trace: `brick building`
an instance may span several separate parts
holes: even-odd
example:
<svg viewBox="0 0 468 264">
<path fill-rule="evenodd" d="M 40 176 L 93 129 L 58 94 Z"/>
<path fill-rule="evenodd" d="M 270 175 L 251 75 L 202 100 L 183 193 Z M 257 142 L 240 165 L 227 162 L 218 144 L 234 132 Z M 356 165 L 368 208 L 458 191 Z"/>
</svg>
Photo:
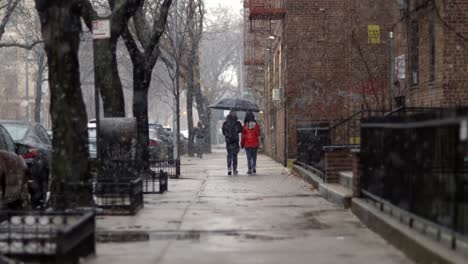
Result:
<svg viewBox="0 0 468 264">
<path fill-rule="evenodd" d="M 403 97 L 407 106 L 421 106 L 444 107 L 466 105 L 468 100 L 468 2 L 459 0 L 408 0 L 403 2 L 399 14 L 400 22 L 395 24 L 395 61 L 401 63 L 395 87 L 396 95 Z"/>
<path fill-rule="evenodd" d="M 250 34 L 256 34 L 253 30 L 257 24 L 267 22 L 268 35 L 263 35 L 263 45 L 257 45 L 254 49 L 264 49 L 263 64 L 255 66 L 263 71 L 264 82 L 256 85 L 255 89 L 261 91 L 264 114 L 264 149 L 267 154 L 286 164 L 287 160 L 295 158 L 297 145 L 296 138 L 297 128 L 304 126 L 321 126 L 326 125 L 339 118 L 348 116 L 364 104 L 369 108 L 384 107 L 388 104 L 390 50 L 389 33 L 394 23 L 398 8 L 396 1 L 380 0 L 350 1 L 336 0 L 250 0 L 245 2 L 246 12 L 246 30 L 250 30 Z M 245 50 L 252 47 L 246 43 Z M 247 77 L 252 73 L 246 71 Z"/>
</svg>

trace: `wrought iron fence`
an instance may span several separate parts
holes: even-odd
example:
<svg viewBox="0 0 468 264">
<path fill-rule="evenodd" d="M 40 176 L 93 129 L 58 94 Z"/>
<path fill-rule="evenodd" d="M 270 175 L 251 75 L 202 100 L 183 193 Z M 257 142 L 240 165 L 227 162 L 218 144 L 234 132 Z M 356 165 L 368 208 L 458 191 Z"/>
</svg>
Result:
<svg viewBox="0 0 468 264">
<path fill-rule="evenodd" d="M 143 182 L 142 178 L 121 178 L 118 180 L 111 178 L 99 178 L 94 184 L 94 199 L 97 206 L 103 210 L 102 214 L 110 214 L 114 215 L 121 214 L 136 214 L 143 206 Z"/>
<path fill-rule="evenodd" d="M 77 193 L 77 195 L 66 195 L 66 208 L 70 208 L 74 209 L 81 208 L 85 205 L 95 209 L 98 214 L 109 215 L 129 215 L 136 214 L 143 206 L 143 182 L 142 178 L 111 178 L 97 177 L 87 182 L 69 182 L 63 183 L 63 191 L 69 194 L 72 193 Z M 84 188 L 88 190 L 90 197 L 89 199 L 84 199 L 80 196 L 78 191 Z M 54 197 L 55 201 L 56 200 L 61 198 Z"/>
<path fill-rule="evenodd" d="M 150 168 L 153 173 L 147 174 L 143 177 L 143 190 L 145 194 L 156 193 L 162 193 L 167 191 L 168 178 L 178 178 L 180 174 L 180 160 L 156 160 L 152 159 L 150 162 Z"/>
<path fill-rule="evenodd" d="M 457 240 L 468 241 L 468 117 L 457 116 L 453 111 L 444 111 L 437 109 L 433 111 L 413 111 L 418 114 L 413 115 L 392 113 L 384 117 L 367 119 L 362 125 L 361 135 L 362 185 L 363 193 L 369 198 L 387 203 L 408 213 L 410 227 L 416 219 L 424 226 L 431 226 L 437 229 L 436 239 L 441 239 L 441 232 L 449 233 L 452 239 L 452 247 L 455 248 Z"/>
<path fill-rule="evenodd" d="M 311 171 L 318 176 L 323 177 L 324 165 L 324 154 L 323 147 L 330 144 L 329 128 L 327 123 L 316 123 L 318 124 L 301 127 L 297 129 L 297 158 L 296 163 Z"/>
<path fill-rule="evenodd" d="M 331 141 L 331 145 L 341 146 L 346 145 L 360 145 L 361 137 L 361 123 L 363 119 L 367 119 L 380 118 L 384 117 L 388 120 L 395 118 L 402 118 L 415 115 L 416 114 L 421 118 L 427 118 L 439 116 L 444 112 L 444 109 L 439 108 L 415 107 L 401 107 L 391 111 L 387 110 L 361 110 L 344 119 L 335 120 L 333 124 L 330 127 Z"/>
<path fill-rule="evenodd" d="M 95 214 L 91 212 L 83 213 L 71 212 L 44 212 L 30 211 L 26 212 L 10 211 L 0 211 L 0 253 L 8 257 L 25 261 L 31 261 L 43 263 L 77 263 L 79 258 L 95 253 Z"/>
<path fill-rule="evenodd" d="M 357 112 L 346 118 L 337 120 L 330 126 L 331 141 L 331 145 L 341 146 L 352 145 L 359 145 L 360 143 L 361 137 L 360 133 L 361 121 L 363 118 L 367 118 L 375 116 L 382 116 L 386 114 L 386 110 L 362 110 Z"/>
</svg>

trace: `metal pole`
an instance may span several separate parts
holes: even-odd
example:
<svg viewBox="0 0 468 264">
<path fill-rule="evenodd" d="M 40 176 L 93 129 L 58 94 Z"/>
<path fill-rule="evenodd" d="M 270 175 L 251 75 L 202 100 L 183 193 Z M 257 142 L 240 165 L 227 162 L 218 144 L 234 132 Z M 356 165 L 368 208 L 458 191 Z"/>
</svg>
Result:
<svg viewBox="0 0 468 264">
<path fill-rule="evenodd" d="M 394 46 L 394 33 L 392 32 L 389 33 L 390 43 L 390 69 L 389 88 L 389 97 L 390 95 L 389 105 L 390 109 L 392 109 L 394 97 L 394 91 L 393 86 L 395 82 L 395 65 Z"/>
<path fill-rule="evenodd" d="M 96 159 L 99 163 L 101 157 L 100 152 L 100 135 L 99 131 L 100 125 L 100 105 L 99 92 L 99 88 L 96 84 L 98 84 L 95 82 L 94 88 L 95 106 L 95 110 L 96 130 Z"/>
<path fill-rule="evenodd" d="M 26 53 L 26 59 L 25 57 L 26 63 L 25 71 L 26 73 L 26 82 L 25 87 L 26 111 L 26 120 L 29 121 L 30 114 L 29 99 L 29 72 L 28 57 L 28 53 Z"/>
</svg>

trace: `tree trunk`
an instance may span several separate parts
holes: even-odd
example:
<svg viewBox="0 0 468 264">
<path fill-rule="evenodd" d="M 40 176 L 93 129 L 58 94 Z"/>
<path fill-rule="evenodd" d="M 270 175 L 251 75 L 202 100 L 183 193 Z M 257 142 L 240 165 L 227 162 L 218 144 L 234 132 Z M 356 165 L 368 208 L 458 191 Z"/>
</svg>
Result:
<svg viewBox="0 0 468 264">
<path fill-rule="evenodd" d="M 121 82 L 118 71 L 118 67 L 116 55 L 117 43 L 117 39 L 113 38 L 108 39 L 100 39 L 94 41 L 94 62 L 96 78 L 95 79 L 95 85 L 99 90 L 102 97 L 103 106 L 104 117 L 125 117 L 125 107 L 124 96 Z"/>
<path fill-rule="evenodd" d="M 35 102 L 34 117 L 34 121 L 37 123 L 41 123 L 42 98 L 42 85 L 44 78 L 43 79 L 44 72 L 46 68 L 45 59 L 46 54 L 42 51 L 39 55 L 37 63 L 38 65 L 38 69 L 36 74 L 35 87 Z"/>
<path fill-rule="evenodd" d="M 52 121 L 52 128 L 54 136 L 53 145 L 54 150 L 51 174 L 51 198 L 50 202 L 53 207 L 60 209 L 68 208 L 73 205 L 88 206 L 92 204 L 92 195 L 91 190 L 82 184 L 90 179 L 88 159 L 87 136 L 87 116 L 80 86 L 80 78 L 78 52 L 80 43 L 81 23 L 80 16 L 75 11 L 75 1 L 46 1 L 36 0 L 36 8 L 41 19 L 42 34 L 48 59 L 51 102 L 50 110 Z M 70 192 L 69 184 L 77 184 Z"/>
<path fill-rule="evenodd" d="M 197 110 L 201 121 L 204 125 L 204 136 L 205 134 L 204 140 L 203 151 L 207 153 L 211 153 L 211 133 L 210 129 L 211 125 L 210 120 L 210 111 L 207 107 L 201 89 L 200 65 L 199 56 L 199 45 L 195 43 L 192 53 L 193 59 L 193 63 L 191 67 L 193 71 L 194 77 L 194 87 L 193 85 L 194 92 L 194 96 L 197 103 Z"/>
<path fill-rule="evenodd" d="M 187 119 L 189 136 L 188 141 L 188 154 L 190 157 L 194 156 L 194 150 L 195 152 L 194 145 L 194 134 L 193 109 L 193 86 L 189 85 L 191 84 L 189 82 L 187 89 Z"/>
<path fill-rule="evenodd" d="M 136 154 L 137 168 L 144 172 L 149 171 L 149 151 L 148 147 L 149 141 L 148 112 L 148 93 L 151 75 L 151 70 L 149 73 L 143 68 L 143 62 L 140 64 L 134 64 L 133 71 L 133 86 L 134 90 L 133 101 L 133 114 L 136 119 L 137 125 L 137 141 Z"/>
</svg>

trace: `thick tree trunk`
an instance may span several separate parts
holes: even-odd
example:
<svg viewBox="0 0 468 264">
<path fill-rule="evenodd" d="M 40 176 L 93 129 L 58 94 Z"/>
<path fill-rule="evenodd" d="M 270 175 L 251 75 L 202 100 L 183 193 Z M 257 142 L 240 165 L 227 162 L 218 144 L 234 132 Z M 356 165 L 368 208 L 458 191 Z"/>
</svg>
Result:
<svg viewBox="0 0 468 264">
<path fill-rule="evenodd" d="M 148 94 L 149 86 L 150 82 L 148 81 L 151 77 L 151 70 L 149 73 L 142 67 L 143 63 L 141 64 L 134 64 L 133 71 L 134 76 L 133 77 L 134 94 L 133 97 L 133 114 L 136 119 L 137 125 L 137 143 L 136 154 L 137 168 L 144 172 L 149 171 L 149 152 L 148 148 L 149 140 L 148 113 Z"/>
<path fill-rule="evenodd" d="M 110 39 L 102 39 L 94 41 L 94 62 L 96 78 L 95 79 L 95 85 L 99 90 L 101 94 L 103 103 L 103 111 L 105 117 L 125 117 L 125 107 L 124 96 L 121 82 L 118 71 L 118 67 L 116 54 L 117 44 L 117 39 L 112 38 Z"/>
<path fill-rule="evenodd" d="M 48 59 L 51 102 L 50 110 L 52 119 L 52 128 L 54 136 L 53 145 L 54 150 L 51 174 L 51 205 L 56 208 L 63 209 L 76 205 L 83 206 L 89 206 L 92 202 L 92 192 L 82 184 L 90 179 L 88 159 L 87 136 L 87 115 L 80 87 L 80 78 L 78 52 L 80 41 L 81 25 L 80 16 L 75 11 L 74 5 L 76 1 L 44 1 L 36 0 L 36 7 L 40 16 L 43 36 Z M 71 184 L 77 184 L 72 191 L 66 187 Z"/>
</svg>

